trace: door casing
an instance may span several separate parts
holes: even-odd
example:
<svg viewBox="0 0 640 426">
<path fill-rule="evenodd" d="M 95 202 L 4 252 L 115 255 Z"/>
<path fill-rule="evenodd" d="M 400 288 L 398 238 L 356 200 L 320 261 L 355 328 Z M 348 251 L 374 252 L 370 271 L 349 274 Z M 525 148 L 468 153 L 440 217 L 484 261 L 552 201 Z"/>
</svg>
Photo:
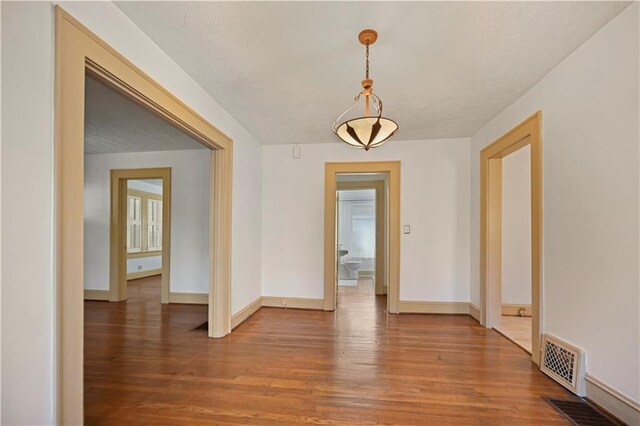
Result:
<svg viewBox="0 0 640 426">
<path fill-rule="evenodd" d="M 543 298 L 542 271 L 542 147 L 541 134 L 542 112 L 538 111 L 480 152 L 480 324 L 491 329 L 499 325 L 502 310 L 501 295 L 502 245 L 502 159 L 526 145 L 530 145 L 531 155 L 531 258 L 532 338 L 532 361 L 539 365 L 543 310 L 542 303 Z"/>
<path fill-rule="evenodd" d="M 387 306 L 389 313 L 399 313 L 400 263 L 400 195 L 401 161 L 377 161 L 375 162 L 331 162 L 325 163 L 325 201 L 324 224 L 324 311 L 333 311 L 336 307 L 337 247 L 336 228 L 336 202 L 337 174 L 379 173 L 388 175 L 388 189 L 387 193 L 388 205 L 387 217 L 388 223 Z"/>
<path fill-rule="evenodd" d="M 110 258 L 109 301 L 121 301 L 127 299 L 127 274 L 126 265 L 127 261 L 126 242 L 126 213 L 127 180 L 132 179 L 162 179 L 163 184 L 162 199 L 162 250 L 161 283 L 161 303 L 169 303 L 170 287 L 171 231 L 171 168 L 159 168 L 117 169 L 111 170 L 110 236 Z"/>
<path fill-rule="evenodd" d="M 209 294 L 209 337 L 221 337 L 231 332 L 231 205 L 233 142 L 229 137 L 212 125 L 56 4 L 55 9 L 55 145 L 55 211 L 56 229 L 54 247 L 57 309 L 56 356 L 56 415 L 58 424 L 83 424 L 83 419 L 83 227 L 84 141 L 85 78 L 88 74 L 139 104 L 186 133 L 211 150 L 211 196 L 209 230 L 210 273 Z"/>
</svg>

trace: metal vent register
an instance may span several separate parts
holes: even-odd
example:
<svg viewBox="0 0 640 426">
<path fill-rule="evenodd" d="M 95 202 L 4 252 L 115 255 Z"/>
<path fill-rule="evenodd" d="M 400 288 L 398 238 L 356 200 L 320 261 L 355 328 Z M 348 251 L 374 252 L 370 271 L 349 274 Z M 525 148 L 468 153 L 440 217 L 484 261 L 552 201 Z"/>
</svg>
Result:
<svg viewBox="0 0 640 426">
<path fill-rule="evenodd" d="M 609 417 L 584 400 L 571 400 L 551 398 L 543 398 L 549 403 L 574 425 L 581 426 L 617 426 L 620 424 L 617 421 Z"/>
<path fill-rule="evenodd" d="M 585 396 L 584 370 L 585 360 L 584 351 L 557 338 L 548 334 L 543 336 L 543 354 L 541 366 L 541 370 L 556 381 L 579 396 Z"/>
</svg>

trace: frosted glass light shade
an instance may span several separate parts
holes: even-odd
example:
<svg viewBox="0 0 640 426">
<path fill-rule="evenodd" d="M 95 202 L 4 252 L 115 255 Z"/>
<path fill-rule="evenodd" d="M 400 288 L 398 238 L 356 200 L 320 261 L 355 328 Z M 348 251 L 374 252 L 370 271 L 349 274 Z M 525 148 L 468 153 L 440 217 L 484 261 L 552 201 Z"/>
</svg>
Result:
<svg viewBox="0 0 640 426">
<path fill-rule="evenodd" d="M 395 134 L 398 129 L 398 125 L 394 121 L 384 117 L 373 116 L 375 117 L 361 117 L 349 120 L 339 124 L 335 130 L 335 134 L 346 143 L 356 147 L 363 148 L 367 151 L 371 148 L 378 147 Z"/>
</svg>

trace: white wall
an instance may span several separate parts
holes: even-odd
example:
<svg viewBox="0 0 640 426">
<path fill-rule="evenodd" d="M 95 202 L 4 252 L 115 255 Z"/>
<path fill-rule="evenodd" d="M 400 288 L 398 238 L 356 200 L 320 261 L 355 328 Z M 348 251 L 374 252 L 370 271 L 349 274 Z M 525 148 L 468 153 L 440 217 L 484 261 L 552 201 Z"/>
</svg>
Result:
<svg viewBox="0 0 640 426">
<path fill-rule="evenodd" d="M 292 160 L 292 145 L 265 146 L 263 150 L 263 263 L 262 278 L 264 295 L 315 298 L 323 298 L 324 190 L 324 163 L 342 161 L 398 160 L 402 161 L 401 182 L 401 222 L 411 225 L 411 234 L 401 236 L 400 300 L 449 301 L 469 301 L 469 139 L 447 139 L 403 142 L 395 140 L 368 152 L 358 150 L 341 143 L 302 145 L 302 159 Z"/>
<path fill-rule="evenodd" d="M 55 376 L 53 364 L 55 319 L 52 251 L 53 221 L 53 30 L 50 5 L 41 3 L 15 3 L 1 2 L 2 14 L 2 194 L 2 331 L 2 424 L 52 424 L 54 417 L 54 402 L 52 398 Z"/>
<path fill-rule="evenodd" d="M 109 257 L 110 169 L 172 167 L 171 213 L 171 249 L 170 292 L 208 293 L 209 273 L 209 240 L 208 242 L 211 159 L 209 150 L 184 150 L 180 151 L 146 152 L 85 155 L 85 187 L 84 200 L 85 206 L 84 263 L 84 284 L 86 289 L 96 289 L 107 290 L 109 286 Z"/>
<path fill-rule="evenodd" d="M 144 257 L 132 258 L 127 258 L 127 274 L 133 273 L 161 269 L 162 265 L 162 254 L 157 255 Z M 197 283 L 199 285 L 195 286 L 190 284 L 196 284 L 196 283 L 189 283 L 190 285 L 187 287 L 195 287 L 199 291 L 188 291 L 193 292 L 208 293 L 208 291 L 201 291 L 201 283 Z M 170 291 L 176 291 L 171 289 L 174 286 L 171 286 Z"/>
<path fill-rule="evenodd" d="M 503 304 L 514 304 L 531 305 L 531 187 L 530 146 L 527 146 L 503 158 L 502 179 L 503 183 L 502 192 L 502 274 L 501 279 Z"/>
<path fill-rule="evenodd" d="M 54 33 L 52 4 L 48 2 L 2 2 L 2 100 L 4 108 L 2 131 L 2 245 L 12 250 L 2 249 L 2 347 L 11 349 L 2 352 L 2 422 L 9 424 L 51 424 L 55 418 L 55 325 L 53 241 L 53 59 Z M 261 232 L 261 144 L 250 134 L 118 9 L 111 2 L 63 2 L 63 7 L 117 50 L 234 140 L 232 243 L 232 313 L 260 296 Z M 33 197 L 22 197 L 26 190 Z"/>
<path fill-rule="evenodd" d="M 585 349 L 587 354 L 587 372 L 636 401 L 640 400 L 639 232 L 639 83 L 639 5 L 636 1 L 575 51 L 518 100 L 479 130 L 472 138 L 471 162 L 472 168 L 472 240 L 472 301 L 478 304 L 479 260 L 478 248 L 479 200 L 479 150 L 540 108 L 543 113 L 543 244 L 544 330 Z"/>
</svg>

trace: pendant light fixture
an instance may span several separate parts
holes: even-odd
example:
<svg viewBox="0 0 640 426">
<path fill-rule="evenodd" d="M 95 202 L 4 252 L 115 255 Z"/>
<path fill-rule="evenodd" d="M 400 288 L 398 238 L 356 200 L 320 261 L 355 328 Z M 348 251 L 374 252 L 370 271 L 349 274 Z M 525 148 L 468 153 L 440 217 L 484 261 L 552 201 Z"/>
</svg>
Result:
<svg viewBox="0 0 640 426">
<path fill-rule="evenodd" d="M 357 94 L 352 105 L 336 119 L 332 127 L 333 132 L 342 140 L 348 144 L 358 148 L 363 148 L 367 151 L 381 145 L 398 131 L 398 125 L 392 120 L 382 116 L 383 107 L 382 100 L 372 92 L 373 81 L 369 75 L 369 46 L 375 43 L 378 36 L 376 31 L 372 29 L 366 29 L 359 32 L 358 41 L 365 46 L 365 78 L 362 82 L 363 90 Z M 364 116 L 342 121 L 343 117 L 356 106 L 364 95 Z M 374 115 L 371 115 L 370 105 L 372 104 L 375 111 Z"/>
</svg>

